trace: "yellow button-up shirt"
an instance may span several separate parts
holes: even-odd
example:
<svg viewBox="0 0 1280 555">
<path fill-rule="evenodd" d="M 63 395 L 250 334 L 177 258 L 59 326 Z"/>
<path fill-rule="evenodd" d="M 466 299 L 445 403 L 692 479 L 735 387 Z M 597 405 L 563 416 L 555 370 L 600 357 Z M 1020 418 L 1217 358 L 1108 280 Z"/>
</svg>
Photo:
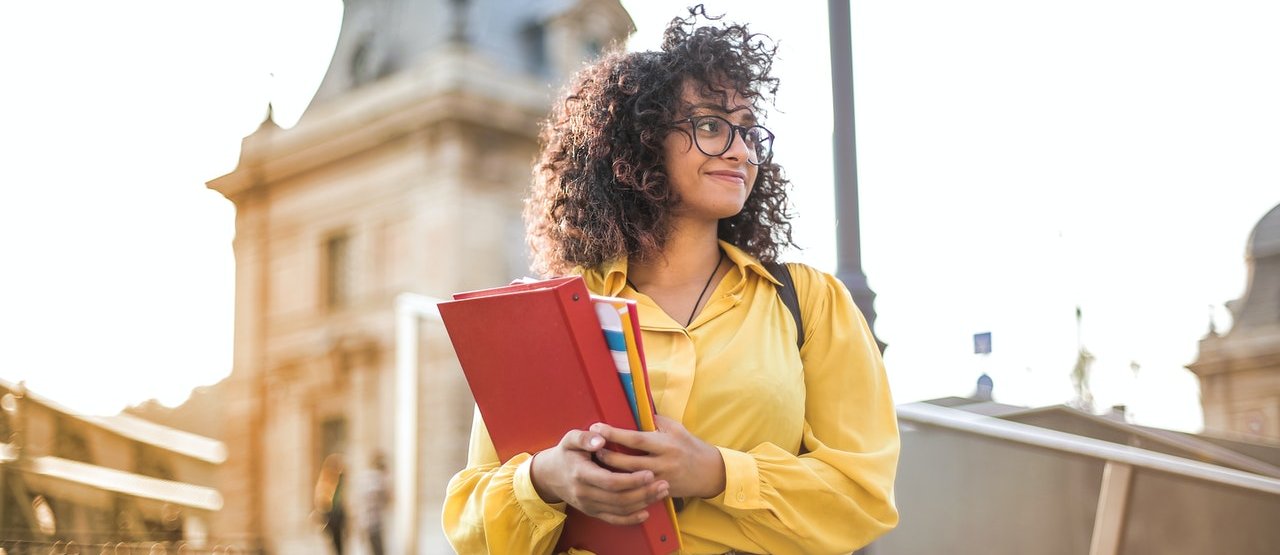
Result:
<svg viewBox="0 0 1280 555">
<path fill-rule="evenodd" d="M 835 277 L 802 264 L 790 264 L 800 303 L 806 343 L 797 351 L 794 320 L 774 288 L 780 285 L 756 259 L 730 244 L 720 242 L 733 266 L 716 288 L 704 308 L 687 328 L 675 321 L 646 296 L 626 286 L 626 260 L 582 273 L 591 292 L 637 300 L 649 377 L 657 412 L 681 422 L 692 434 L 720 449 L 726 469 L 726 490 L 716 498 L 688 500 L 678 517 L 684 554 L 723 553 L 730 550 L 776 554 L 850 553 L 891 529 L 899 520 L 892 493 L 899 449 L 896 419 L 883 363 L 873 336 L 846 288 Z M 563 527 L 565 506 L 543 502 L 532 486 L 528 453 L 501 464 L 478 415 L 473 426 L 468 465 L 449 482 L 442 525 L 458 553 L 551 553 Z"/>
</svg>

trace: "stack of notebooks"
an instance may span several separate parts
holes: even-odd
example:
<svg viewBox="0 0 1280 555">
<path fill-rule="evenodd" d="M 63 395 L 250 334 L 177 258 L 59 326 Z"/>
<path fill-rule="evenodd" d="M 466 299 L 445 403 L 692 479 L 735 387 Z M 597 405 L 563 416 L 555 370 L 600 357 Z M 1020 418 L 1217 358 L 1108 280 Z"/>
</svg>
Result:
<svg viewBox="0 0 1280 555">
<path fill-rule="evenodd" d="M 591 295 L 581 277 L 574 276 L 455 294 L 454 300 L 439 304 L 440 313 L 498 455 L 503 462 L 520 453 L 535 453 L 557 444 L 568 430 L 584 429 L 599 421 L 618 428 L 655 431 L 654 405 L 648 386 L 637 309 L 633 300 Z M 616 526 L 586 515 L 571 507 L 556 552 L 578 547 L 598 553 L 649 555 L 669 554 L 681 549 L 673 502 L 667 498 L 648 507 L 649 517 L 642 525 Z"/>
</svg>

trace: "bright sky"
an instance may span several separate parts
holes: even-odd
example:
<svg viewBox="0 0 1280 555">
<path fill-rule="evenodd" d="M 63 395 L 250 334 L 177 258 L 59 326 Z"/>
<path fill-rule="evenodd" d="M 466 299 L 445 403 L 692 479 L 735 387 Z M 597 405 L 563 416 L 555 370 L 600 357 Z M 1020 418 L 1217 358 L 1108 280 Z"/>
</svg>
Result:
<svg viewBox="0 0 1280 555">
<path fill-rule="evenodd" d="M 1280 5 L 1265 0 L 1025 2 L 1026 0 L 853 2 L 855 103 L 865 271 L 877 296 L 878 334 L 891 345 L 885 357 L 898 402 L 969 393 L 982 370 L 994 377 L 997 401 L 1036 406 L 1068 401 L 1076 348 L 1075 306 L 1084 309 L 1083 341 L 1096 358 L 1093 389 L 1100 407 L 1124 402 L 1137 422 L 1192 431 L 1201 425 L 1197 381 L 1183 366 L 1194 359 L 1212 313 L 1221 330 L 1231 325 L 1222 303 L 1244 294 L 1244 247 L 1253 224 L 1280 200 L 1280 76 L 1273 57 L 1280 48 Z M 0 204 L 0 380 L 25 380 L 34 391 L 89 412 L 110 412 L 151 397 L 175 405 L 195 386 L 214 383 L 230 372 L 233 283 L 233 206 L 203 183 L 235 168 L 240 138 L 254 130 L 271 99 L 281 126 L 293 126 L 323 76 L 337 33 L 341 9 L 337 0 L 247 0 L 205 3 L 85 1 L 15 3 L 0 20 L 0 50 L 8 84 L 0 90 L 0 170 L 6 189 Z M 765 122 L 778 136 L 775 155 L 794 183 L 800 260 L 827 270 L 835 268 L 831 200 L 831 103 L 825 2 L 708 1 L 710 13 L 722 12 L 778 39 L 779 108 Z M 653 48 L 669 18 L 682 14 L 683 2 L 625 0 L 639 29 L 630 48 Z M 994 354 L 982 360 L 972 353 L 972 334 L 992 331 Z"/>
</svg>

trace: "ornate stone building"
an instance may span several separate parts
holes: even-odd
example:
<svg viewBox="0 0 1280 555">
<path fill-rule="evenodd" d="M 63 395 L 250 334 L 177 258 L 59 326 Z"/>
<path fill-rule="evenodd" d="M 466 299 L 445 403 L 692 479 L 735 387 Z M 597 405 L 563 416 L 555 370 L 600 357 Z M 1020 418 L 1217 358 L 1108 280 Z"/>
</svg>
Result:
<svg viewBox="0 0 1280 555">
<path fill-rule="evenodd" d="M 1201 341 L 1199 359 L 1187 367 L 1199 376 L 1206 432 L 1226 434 L 1247 439 L 1259 439 L 1280 442 L 1280 206 L 1276 206 L 1257 223 L 1248 241 L 1246 259 L 1249 268 L 1247 289 L 1243 297 L 1227 304 L 1233 316 L 1233 325 L 1227 334 L 1220 335 L 1213 330 Z"/>
<path fill-rule="evenodd" d="M 132 415 L 90 416 L 72 407 L 66 407 L 26 389 L 24 383 L 11 384 L 0 380 L 0 553 L 72 552 L 67 546 L 73 543 L 88 552 L 96 553 L 107 545 L 134 545 L 141 551 L 154 541 L 194 549 L 215 549 L 224 538 L 210 537 L 210 522 L 224 504 L 221 494 L 214 486 L 217 468 L 226 458 L 225 446 L 219 441 L 150 422 Z"/>
<path fill-rule="evenodd" d="M 234 367 L 225 385 L 224 439 L 229 453 L 220 484 L 226 503 L 213 527 L 219 535 L 245 534 L 246 543 L 272 553 L 323 553 L 325 539 L 312 515 L 312 493 L 322 459 L 331 453 L 343 453 L 348 466 L 348 509 L 359 526 L 358 482 L 374 453 L 394 454 L 394 302 L 405 291 L 446 299 L 452 292 L 501 284 L 528 271 L 519 213 L 536 151 L 537 122 L 546 116 L 553 92 L 584 60 L 628 36 L 632 21 L 616 0 L 523 1 L 519 0 L 347 0 L 337 46 L 324 81 L 298 126 L 284 131 L 269 120 L 244 140 L 238 168 L 208 183 L 236 205 L 236 299 Z M 439 513 L 447 479 L 464 464 L 473 404 L 440 325 L 422 332 L 417 415 L 417 491 L 395 491 L 416 497 L 416 546 L 396 546 L 396 553 L 443 552 Z M 365 545 L 359 534 L 349 534 L 348 544 L 361 554 Z"/>
</svg>

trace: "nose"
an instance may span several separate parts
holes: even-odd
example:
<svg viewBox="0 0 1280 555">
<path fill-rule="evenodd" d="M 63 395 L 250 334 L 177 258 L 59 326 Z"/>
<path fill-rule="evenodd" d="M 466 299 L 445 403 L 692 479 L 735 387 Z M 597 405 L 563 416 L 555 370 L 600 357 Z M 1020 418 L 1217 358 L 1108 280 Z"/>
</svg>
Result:
<svg viewBox="0 0 1280 555">
<path fill-rule="evenodd" d="M 745 135 L 746 129 L 737 127 L 730 127 L 730 143 L 729 148 L 721 156 L 735 161 L 748 160 L 752 149 L 747 145 Z"/>
</svg>

